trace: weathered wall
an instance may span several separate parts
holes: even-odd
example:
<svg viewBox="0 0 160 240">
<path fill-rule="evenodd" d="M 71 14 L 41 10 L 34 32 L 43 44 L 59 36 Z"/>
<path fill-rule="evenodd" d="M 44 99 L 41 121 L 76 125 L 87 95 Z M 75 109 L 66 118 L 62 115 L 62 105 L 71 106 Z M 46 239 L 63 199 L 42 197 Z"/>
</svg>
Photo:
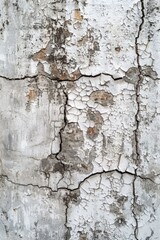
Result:
<svg viewBox="0 0 160 240">
<path fill-rule="evenodd" d="M 0 125 L 0 240 L 110 240 L 153 240 L 160 239 L 160 88 L 160 0 L 154 0 L 23 0 L 0 0 L 0 7 Z"/>
</svg>

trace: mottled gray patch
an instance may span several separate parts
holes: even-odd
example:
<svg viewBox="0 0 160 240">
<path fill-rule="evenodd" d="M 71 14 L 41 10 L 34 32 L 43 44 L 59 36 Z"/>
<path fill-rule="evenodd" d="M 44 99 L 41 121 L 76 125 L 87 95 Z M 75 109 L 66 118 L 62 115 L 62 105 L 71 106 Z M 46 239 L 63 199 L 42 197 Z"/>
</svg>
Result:
<svg viewBox="0 0 160 240">
<path fill-rule="evenodd" d="M 61 150 L 60 152 L 57 156 L 58 158 L 64 165 L 65 170 L 71 171 L 72 170 L 76 170 L 76 171 L 88 173 L 92 171 L 93 167 L 91 162 L 89 162 L 88 156 L 89 152 L 86 154 L 84 154 L 83 146 L 84 144 L 84 139 L 83 132 L 80 128 L 78 123 L 68 123 L 65 128 L 64 131 L 63 130 L 61 134 L 62 140 Z"/>
<path fill-rule="evenodd" d="M 79 123 L 68 123 L 65 128 L 63 132 L 62 133 L 62 149 L 58 157 L 62 159 L 66 162 L 66 161 L 73 162 L 77 159 L 78 161 L 79 157 L 77 157 L 77 150 L 83 146 L 84 141 L 83 132 L 80 128 L 78 124 Z"/>
<path fill-rule="evenodd" d="M 145 66 L 145 68 L 144 66 L 142 72 L 144 76 L 147 76 L 155 80 L 156 80 L 158 76 L 157 72 L 152 69 L 153 68 L 149 66 Z"/>
<path fill-rule="evenodd" d="M 122 216 L 121 216 L 117 218 L 115 222 L 115 226 L 120 227 L 126 224 L 126 221 L 124 217 Z"/>
<path fill-rule="evenodd" d="M 135 67 L 130 67 L 132 68 L 129 68 L 127 72 L 126 71 L 124 78 L 123 76 L 123 80 L 127 82 L 132 84 L 136 84 L 138 82 L 139 78 L 139 73 L 140 75 L 139 69 Z"/>
<path fill-rule="evenodd" d="M 64 170 L 64 166 L 60 161 L 56 159 L 55 155 L 51 155 L 49 156 L 45 159 L 42 159 L 41 162 L 41 171 L 42 171 L 46 173 L 53 172 L 60 172 L 63 176 Z"/>
<path fill-rule="evenodd" d="M 78 234 L 79 232 L 79 240 L 87 240 L 87 234 L 85 233 L 83 233 L 79 231 Z"/>
</svg>

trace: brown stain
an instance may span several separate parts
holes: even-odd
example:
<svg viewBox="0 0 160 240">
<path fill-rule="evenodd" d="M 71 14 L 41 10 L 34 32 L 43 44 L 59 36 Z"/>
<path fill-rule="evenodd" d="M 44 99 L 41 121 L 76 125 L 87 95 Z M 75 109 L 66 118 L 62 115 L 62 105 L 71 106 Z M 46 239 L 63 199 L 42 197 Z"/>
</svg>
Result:
<svg viewBox="0 0 160 240">
<path fill-rule="evenodd" d="M 95 127 L 89 127 L 87 130 L 87 136 L 91 139 L 93 139 L 97 137 L 99 132 L 99 130 Z"/>
<path fill-rule="evenodd" d="M 105 90 L 100 91 L 102 90 L 98 90 L 93 92 L 92 92 L 90 96 L 90 99 L 96 103 L 97 103 L 103 106 L 107 106 L 113 104 L 113 95 L 110 93 L 103 91 Z"/>
<path fill-rule="evenodd" d="M 42 48 L 41 50 L 33 55 L 32 58 L 34 61 L 46 60 L 47 51 L 46 48 Z"/>
<path fill-rule="evenodd" d="M 37 97 L 37 93 L 34 89 L 30 89 L 27 95 L 28 101 L 31 102 L 35 101 Z"/>
<path fill-rule="evenodd" d="M 90 109 L 88 109 L 87 116 L 89 119 L 95 123 L 95 125 L 100 126 L 102 125 L 104 121 L 102 115 L 101 117 L 101 113 L 98 111 L 93 111 Z"/>
<path fill-rule="evenodd" d="M 59 69 L 54 63 L 51 68 L 51 70 L 52 76 L 53 76 L 59 80 L 63 81 L 68 80 L 73 80 L 73 81 L 78 79 L 81 75 L 80 71 L 79 70 L 79 69 L 76 70 L 70 74 L 66 69 Z"/>
<path fill-rule="evenodd" d="M 84 20 L 83 19 L 83 15 L 81 15 L 80 9 L 75 9 L 74 14 L 74 19 L 80 21 Z"/>
<path fill-rule="evenodd" d="M 67 38 L 72 36 L 72 33 L 70 33 L 67 27 L 67 22 L 65 22 L 65 26 L 62 28 L 63 27 L 57 28 L 55 28 L 55 32 L 54 37 L 53 39 L 49 41 L 46 47 L 33 54 L 31 57 L 33 60 L 39 62 L 37 66 L 38 70 L 38 72 L 50 77 L 51 78 L 62 81 L 69 80 L 73 81 L 78 79 L 81 75 L 80 70 L 75 68 L 72 73 L 68 71 L 68 68 L 70 68 L 70 61 L 67 60 L 67 54 L 66 54 L 64 46 Z M 45 61 L 49 64 L 51 72 L 51 74 L 46 73 L 43 66 L 43 61 Z M 78 9 L 74 11 L 76 11 L 76 15 L 77 19 L 81 19 L 80 10 Z M 52 46 L 54 41 L 54 43 L 55 47 Z M 74 62 L 76 68 L 76 61 L 75 64 Z"/>
<path fill-rule="evenodd" d="M 87 137 L 91 139 L 92 140 L 93 140 L 97 137 L 98 137 L 100 129 L 101 129 L 103 123 L 103 119 L 99 111 L 92 111 L 90 108 L 87 113 L 87 118 L 92 121 L 94 122 L 94 127 L 89 127 L 87 130 Z"/>
</svg>

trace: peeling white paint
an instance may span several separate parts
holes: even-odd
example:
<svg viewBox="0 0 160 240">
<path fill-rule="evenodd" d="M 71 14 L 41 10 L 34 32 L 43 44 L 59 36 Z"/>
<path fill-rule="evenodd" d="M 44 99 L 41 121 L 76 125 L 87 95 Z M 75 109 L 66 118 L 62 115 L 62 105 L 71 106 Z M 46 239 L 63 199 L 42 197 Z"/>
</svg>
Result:
<svg viewBox="0 0 160 240">
<path fill-rule="evenodd" d="M 139 240 L 154 240 L 159 239 L 159 186 L 160 182 L 159 117 L 160 110 L 159 81 L 160 70 L 159 65 L 159 23 L 160 5 L 159 0 L 118 0 L 114 1 L 74 0 L 63 1 L 59 0 L 15 0 L 11 2 L 7 0 L 1 0 L 0 5 L 1 22 L 0 27 L 0 130 L 1 134 L 0 147 L 0 240 L 93 240 L 114 240 L 118 239 Z"/>
</svg>

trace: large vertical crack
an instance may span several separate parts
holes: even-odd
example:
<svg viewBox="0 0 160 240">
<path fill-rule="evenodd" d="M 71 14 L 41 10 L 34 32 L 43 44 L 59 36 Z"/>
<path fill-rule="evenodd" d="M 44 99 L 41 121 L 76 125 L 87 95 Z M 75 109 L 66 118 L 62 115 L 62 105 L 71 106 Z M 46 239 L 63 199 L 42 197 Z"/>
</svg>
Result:
<svg viewBox="0 0 160 240">
<path fill-rule="evenodd" d="M 141 22 L 139 26 L 138 33 L 135 39 L 135 49 L 137 58 L 137 62 L 138 70 L 139 71 L 137 83 L 135 87 L 136 95 L 137 111 L 135 116 L 136 126 L 135 135 L 135 139 L 136 157 L 136 166 L 137 164 L 137 167 L 140 162 L 139 144 L 138 134 L 139 130 L 139 120 L 140 106 L 139 95 L 140 89 L 140 85 L 143 79 L 143 75 L 142 70 L 140 63 L 140 57 L 138 45 L 138 40 L 140 36 L 141 30 L 142 32 L 142 27 L 144 23 L 144 19 L 145 15 L 144 10 L 144 4 L 143 0 L 140 0 L 141 6 Z"/>
<path fill-rule="evenodd" d="M 62 151 L 62 147 L 63 143 L 62 134 L 68 122 L 67 117 L 67 110 L 68 100 L 68 96 L 67 92 L 63 89 L 63 93 L 65 97 L 64 108 L 63 114 L 64 116 L 63 121 L 63 125 L 59 132 L 59 140 L 60 138 L 59 151 L 55 154 L 55 158 L 60 162 L 63 167 L 63 171 L 62 176 L 58 182 L 57 185 L 57 190 L 58 188 L 59 183 L 64 177 L 65 167 L 64 163 L 60 160 L 58 156 Z"/>
<path fill-rule="evenodd" d="M 66 198 L 64 200 L 66 208 L 65 211 L 65 224 L 64 225 L 66 229 L 65 238 L 65 240 L 69 240 L 71 236 L 70 234 L 70 230 L 71 230 L 69 226 L 68 228 L 68 212 L 69 208 L 70 196 L 70 192 L 68 195 L 66 192 Z"/>
<path fill-rule="evenodd" d="M 63 113 L 64 117 L 63 121 L 64 123 L 62 127 L 59 132 L 60 143 L 59 150 L 55 156 L 58 161 L 60 161 L 63 167 L 63 172 L 62 176 L 58 182 L 57 185 L 57 190 L 58 188 L 59 182 L 64 178 L 65 166 L 63 162 L 59 159 L 58 155 L 62 152 L 63 142 L 62 134 L 67 125 L 68 122 L 67 117 L 67 111 L 68 99 L 68 95 L 66 91 L 66 90 L 63 89 L 63 93 L 65 97 L 64 108 L 64 109 Z M 70 228 L 67 226 L 68 222 L 68 203 L 69 205 L 67 194 L 66 192 L 65 206 L 66 204 L 65 217 L 65 221 L 64 225 L 66 229 L 65 239 L 67 240 L 70 239 Z"/>
<path fill-rule="evenodd" d="M 62 144 L 63 140 L 62 137 L 62 133 L 64 130 L 66 126 L 68 121 L 67 120 L 67 111 L 68 99 L 68 95 L 66 91 L 64 90 L 63 89 L 63 93 L 65 97 L 64 110 L 64 114 L 63 112 L 64 116 L 64 124 L 62 128 L 61 128 L 59 133 L 60 139 L 60 147 L 59 151 L 56 155 L 57 158 L 58 156 L 58 154 L 61 153 L 62 149 Z"/>
<path fill-rule="evenodd" d="M 139 117 L 140 111 L 140 101 L 139 97 L 140 93 L 140 87 L 141 83 L 143 80 L 143 75 L 142 68 L 140 64 L 140 60 L 139 45 L 138 41 L 142 30 L 142 27 L 144 23 L 145 14 L 144 9 L 144 0 L 140 0 L 141 8 L 141 22 L 139 26 L 137 35 L 135 39 L 135 48 L 137 59 L 137 65 L 139 73 L 138 76 L 137 83 L 135 87 L 136 95 L 137 111 L 135 115 L 136 128 L 135 131 L 135 146 L 136 158 L 136 162 L 135 162 L 138 169 L 138 165 L 140 164 L 140 160 L 139 141 L 139 125 L 140 121 Z M 135 221 L 135 229 L 134 231 L 135 239 L 138 240 L 138 219 L 136 215 L 136 201 L 137 199 L 136 194 L 136 190 L 135 183 L 137 175 L 137 169 L 135 171 L 135 176 L 133 182 L 133 204 L 132 211 Z"/>
<path fill-rule="evenodd" d="M 132 213 L 134 217 L 135 221 L 135 225 L 134 234 L 136 240 L 138 240 L 138 221 L 135 210 L 136 208 L 136 201 L 137 199 L 136 194 L 135 183 L 137 176 L 136 170 L 135 169 L 135 174 L 134 179 L 132 184 L 133 188 L 133 202 L 132 207 L 133 205 L 132 209 Z"/>
</svg>

